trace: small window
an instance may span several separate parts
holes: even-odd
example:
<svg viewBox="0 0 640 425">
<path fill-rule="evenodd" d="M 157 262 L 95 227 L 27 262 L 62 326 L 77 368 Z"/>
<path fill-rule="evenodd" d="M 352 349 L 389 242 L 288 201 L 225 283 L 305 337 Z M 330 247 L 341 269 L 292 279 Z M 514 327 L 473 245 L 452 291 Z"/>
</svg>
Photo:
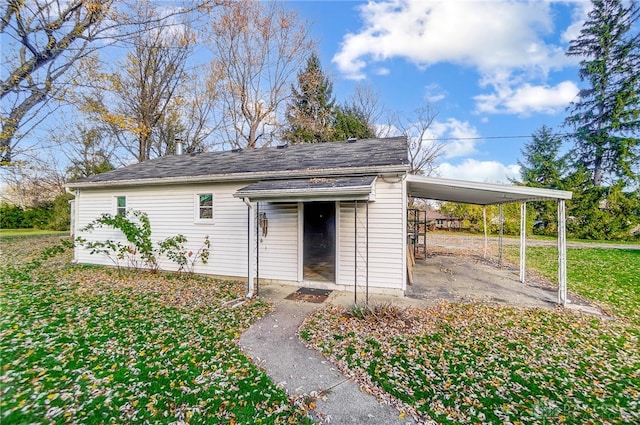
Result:
<svg viewBox="0 0 640 425">
<path fill-rule="evenodd" d="M 116 197 L 116 214 L 119 215 L 125 215 L 127 206 L 126 205 L 126 196 L 120 196 Z"/>
<path fill-rule="evenodd" d="M 196 220 L 208 222 L 213 221 L 214 217 L 213 204 L 213 193 L 206 193 L 202 194 L 196 194 Z"/>
</svg>

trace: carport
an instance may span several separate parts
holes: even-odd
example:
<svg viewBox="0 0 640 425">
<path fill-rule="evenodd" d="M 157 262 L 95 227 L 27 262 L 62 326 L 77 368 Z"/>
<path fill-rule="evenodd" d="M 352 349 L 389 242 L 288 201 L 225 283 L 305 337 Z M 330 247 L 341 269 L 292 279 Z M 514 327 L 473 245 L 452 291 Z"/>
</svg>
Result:
<svg viewBox="0 0 640 425">
<path fill-rule="evenodd" d="M 446 179 L 414 175 L 407 175 L 406 180 L 407 196 L 419 198 L 480 205 L 484 207 L 485 248 L 487 243 L 486 224 L 486 205 L 502 205 L 508 203 L 521 203 L 520 248 L 520 281 L 524 283 L 525 279 L 526 253 L 526 203 L 533 201 L 556 201 L 558 214 L 558 300 L 559 304 L 566 306 L 567 300 L 566 243 L 566 230 L 565 201 L 572 198 L 572 192 L 521 186 L 514 186 Z"/>
</svg>

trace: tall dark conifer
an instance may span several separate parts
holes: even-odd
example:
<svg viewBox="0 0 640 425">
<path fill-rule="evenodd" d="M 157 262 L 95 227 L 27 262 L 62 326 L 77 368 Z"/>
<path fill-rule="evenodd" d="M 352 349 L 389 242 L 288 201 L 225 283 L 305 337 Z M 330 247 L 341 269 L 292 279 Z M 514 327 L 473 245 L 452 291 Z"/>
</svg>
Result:
<svg viewBox="0 0 640 425">
<path fill-rule="evenodd" d="M 283 138 L 293 143 L 310 143 L 333 140 L 332 125 L 335 101 L 332 95 L 333 84 L 322 70 L 319 57 L 314 53 L 308 58 L 306 66 L 297 76 L 298 87 L 292 87 L 292 98 L 287 107 L 286 117 L 287 121 L 287 127 L 284 132 Z"/>
<path fill-rule="evenodd" d="M 518 161 L 520 168 L 521 183 L 527 186 L 554 189 L 566 189 L 565 179 L 569 173 L 569 169 L 567 155 L 561 155 L 562 139 L 556 135 L 550 127 L 543 126 L 533 134 L 531 142 L 526 144 L 521 151 L 524 161 Z M 541 234 L 555 234 L 557 230 L 556 206 L 555 202 L 533 202 L 532 206 L 535 212 L 534 225 L 534 232 Z"/>
<path fill-rule="evenodd" d="M 522 183 L 528 186 L 555 189 L 562 189 L 562 180 L 568 171 L 567 156 L 559 154 L 562 146 L 562 139 L 553 133 L 551 127 L 543 126 L 532 135 L 532 139 L 530 143 L 525 144 L 521 152 L 523 156 L 523 161 L 518 161 Z"/>
<path fill-rule="evenodd" d="M 587 84 L 579 93 L 579 99 L 570 107 L 570 115 L 564 124 L 575 128 L 575 157 L 578 166 L 582 166 L 590 172 L 593 184 L 597 187 L 603 186 L 605 177 L 627 180 L 638 180 L 640 153 L 639 133 L 640 129 L 640 35 L 637 28 L 639 13 L 638 4 L 634 1 L 627 3 L 620 0 L 592 0 L 593 7 L 578 37 L 570 43 L 567 55 L 580 58 L 580 79 Z"/>
</svg>

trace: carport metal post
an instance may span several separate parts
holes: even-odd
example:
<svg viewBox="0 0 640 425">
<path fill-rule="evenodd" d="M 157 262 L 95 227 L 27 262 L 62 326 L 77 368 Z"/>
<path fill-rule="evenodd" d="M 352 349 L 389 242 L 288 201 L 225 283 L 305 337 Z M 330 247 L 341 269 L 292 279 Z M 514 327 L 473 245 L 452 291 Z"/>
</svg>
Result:
<svg viewBox="0 0 640 425">
<path fill-rule="evenodd" d="M 358 264 L 357 257 L 358 238 L 357 225 L 357 217 L 358 201 L 354 199 L 354 304 L 357 304 L 357 292 L 358 288 L 357 277 L 358 270 L 357 269 Z"/>
<path fill-rule="evenodd" d="M 487 220 L 486 205 L 484 205 L 483 208 L 483 216 L 484 236 L 484 252 L 483 257 L 485 258 L 487 257 L 488 245 L 488 239 Z"/>
<path fill-rule="evenodd" d="M 558 303 L 566 307 L 567 299 L 567 275 L 566 252 L 566 228 L 565 205 L 564 199 L 559 199 L 558 202 L 558 279 L 559 283 L 558 292 Z"/>
<path fill-rule="evenodd" d="M 526 264 L 526 202 L 522 202 L 520 214 L 521 214 L 520 233 L 520 280 L 523 284 L 525 282 Z"/>
<path fill-rule="evenodd" d="M 499 265 L 502 266 L 503 254 L 503 239 L 504 225 L 503 204 L 499 204 Z"/>
</svg>

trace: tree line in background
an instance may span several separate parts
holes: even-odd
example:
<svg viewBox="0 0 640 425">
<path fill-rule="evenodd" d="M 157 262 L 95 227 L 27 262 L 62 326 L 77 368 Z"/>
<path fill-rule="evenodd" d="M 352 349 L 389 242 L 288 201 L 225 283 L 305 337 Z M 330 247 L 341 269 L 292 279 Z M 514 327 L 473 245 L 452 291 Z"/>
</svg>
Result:
<svg viewBox="0 0 640 425">
<path fill-rule="evenodd" d="M 201 0 L 167 8 L 150 1 L 50 1 L 28 2 L 10 0 L 0 7 L 0 31 L 9 41 L 1 56 L 7 69 L 0 87 L 1 113 L 0 153 L 10 201 L 24 211 L 64 199 L 63 182 L 114 169 L 118 166 L 174 153 L 176 139 L 182 139 L 187 153 L 230 148 L 252 149 L 284 142 L 303 143 L 401 135 L 408 137 L 412 173 L 432 174 L 445 145 L 428 137 L 429 129 L 439 112 L 429 103 L 408 114 L 386 112 L 374 87 L 359 84 L 345 103 L 336 103 L 331 80 L 321 67 L 307 23 L 277 2 Z M 567 137 L 545 127 L 537 131 L 522 152 L 520 184 L 574 191 L 574 199 L 568 203 L 569 231 L 574 237 L 601 238 L 625 238 L 638 226 L 639 116 L 640 40 L 637 32 L 638 10 L 636 1 L 624 4 L 619 0 L 593 0 L 593 9 L 578 38 L 572 41 L 566 54 L 581 58 L 580 77 L 585 85 L 565 122 Z M 65 152 L 66 165 L 58 167 L 59 158 L 53 154 L 43 159 L 41 145 L 28 145 L 49 116 L 58 109 L 66 111 L 64 126 L 46 131 L 53 153 Z M 555 233 L 555 206 L 536 202 L 531 210 L 534 232 Z M 442 206 L 474 221 L 474 207 Z M 561 154 L 568 141 L 573 146 L 569 153 Z"/>
<path fill-rule="evenodd" d="M 9 1 L 0 6 L 0 31 L 3 36 L 3 77 L 0 93 L 3 107 L 0 113 L 0 160 L 4 182 L 3 202 L 17 206 L 7 216 L 17 217 L 23 211 L 22 226 L 46 226 L 41 219 L 32 221 L 31 216 L 44 217 L 54 201 L 65 199 L 64 182 L 100 173 L 137 161 L 173 154 L 177 138 L 182 140 L 185 153 L 232 148 L 253 149 L 280 143 L 305 143 L 389 135 L 390 130 L 411 136 L 417 120 L 428 119 L 420 126 L 426 129 L 437 113 L 434 108 L 425 108 L 413 118 L 390 120 L 380 127 L 384 109 L 376 91 L 369 85 L 358 86 L 348 101 L 339 105 L 333 96 L 331 81 L 323 71 L 306 23 L 278 2 L 207 0 L 176 2 L 170 7 L 154 1 Z M 431 169 L 441 145 L 416 139 L 412 146 L 412 156 L 417 158 L 415 171 Z M 46 119 L 52 117 L 63 118 L 54 129 Z"/>
<path fill-rule="evenodd" d="M 576 39 L 571 42 L 567 54 L 581 59 L 579 74 L 585 86 L 569 109 L 569 114 L 563 126 L 570 130 L 569 135 L 556 133 L 546 125 L 540 128 L 522 150 L 520 180 L 515 183 L 536 187 L 572 191 L 574 196 L 567 204 L 567 230 L 570 236 L 583 239 L 640 239 L 640 34 L 638 30 L 639 9 L 636 1 L 626 4 L 619 0 L 593 0 L 594 7 Z M 532 202 L 528 218 L 529 232 L 554 236 L 557 232 L 557 208 L 555 202 Z M 444 211 L 464 219 L 467 226 L 482 230 L 482 211 L 481 207 L 444 204 Z M 508 206 L 505 210 L 505 232 L 515 234 L 519 233 L 519 209 Z M 567 140 L 572 146 L 568 152 L 562 152 Z M 496 218 L 497 212 L 493 207 L 489 216 Z"/>
</svg>

